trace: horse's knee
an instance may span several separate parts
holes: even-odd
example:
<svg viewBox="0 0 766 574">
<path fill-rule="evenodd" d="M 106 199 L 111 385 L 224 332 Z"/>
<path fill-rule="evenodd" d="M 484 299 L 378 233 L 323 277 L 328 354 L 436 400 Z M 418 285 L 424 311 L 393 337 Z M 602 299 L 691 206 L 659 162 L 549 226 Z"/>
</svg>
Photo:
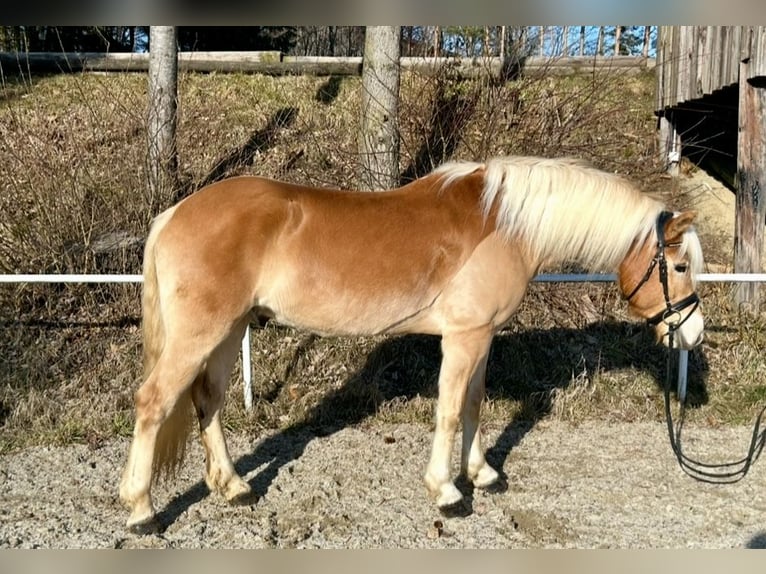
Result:
<svg viewBox="0 0 766 574">
<path fill-rule="evenodd" d="M 461 413 L 456 410 L 449 410 L 442 408 L 437 408 L 436 421 L 437 429 L 450 433 L 454 433 L 457 429 L 461 420 Z"/>
<path fill-rule="evenodd" d="M 149 427 L 153 425 L 160 425 L 167 416 L 169 409 L 165 407 L 165 401 L 162 400 L 162 394 L 153 380 L 149 379 L 134 393 L 134 399 L 136 418 L 136 429 L 141 429 Z"/>
</svg>

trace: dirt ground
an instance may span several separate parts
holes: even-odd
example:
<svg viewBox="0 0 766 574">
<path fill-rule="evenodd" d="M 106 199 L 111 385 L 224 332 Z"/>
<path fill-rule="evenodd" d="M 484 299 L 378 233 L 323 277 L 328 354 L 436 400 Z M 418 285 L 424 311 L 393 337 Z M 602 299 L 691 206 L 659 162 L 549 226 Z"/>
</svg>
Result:
<svg viewBox="0 0 766 574">
<path fill-rule="evenodd" d="M 276 433 L 264 437 L 230 435 L 230 446 L 240 472 L 259 496 L 250 506 L 229 506 L 216 495 L 210 495 L 201 480 L 204 464 L 201 449 L 196 442 L 175 481 L 155 486 L 155 501 L 164 530 L 157 535 L 134 536 L 123 527 L 128 514 L 117 501 L 118 478 L 128 447 L 127 441 L 117 441 L 92 449 L 87 446 L 36 448 L 0 457 L 0 548 L 529 548 L 766 548 L 766 466 L 757 463 L 745 480 L 733 485 L 709 485 L 692 480 L 680 470 L 669 446 L 664 422 L 619 424 L 590 423 L 576 426 L 544 420 L 529 428 L 484 428 L 489 459 L 504 474 L 503 487 L 490 494 L 460 485 L 468 500 L 462 516 L 443 516 L 427 496 L 422 480 L 432 435 L 429 427 L 412 425 L 359 425 L 322 437 L 298 433 Z M 733 224 L 733 194 L 700 171 L 681 181 L 700 213 L 697 226 L 708 241 L 730 246 Z M 729 461 L 744 455 L 751 428 L 686 429 L 686 446 L 694 457 L 713 462 Z M 718 263 L 709 271 L 727 271 L 726 264 Z"/>
<path fill-rule="evenodd" d="M 577 426 L 543 421 L 532 428 L 486 428 L 490 461 L 503 470 L 505 489 L 491 493 L 461 487 L 467 495 L 466 516 L 443 517 L 428 498 L 421 481 L 432 434 L 425 426 L 379 426 L 348 428 L 323 438 L 304 434 L 276 434 L 264 437 L 232 436 L 231 446 L 239 470 L 261 497 L 250 506 L 229 506 L 218 496 L 209 494 L 201 479 L 204 466 L 201 448 L 194 446 L 176 481 L 154 487 L 164 533 L 138 537 L 124 530 L 126 514 L 115 494 L 128 442 L 118 441 L 93 450 L 85 446 L 32 449 L 0 458 L 0 547 L 45 548 L 537 548 L 766 548 L 766 467 L 759 465 L 740 483 L 723 486 L 698 483 L 680 471 L 669 447 L 664 423 L 588 424 Z M 700 459 L 719 462 L 744 453 L 750 428 L 720 429 L 686 429 L 687 449 Z"/>
<path fill-rule="evenodd" d="M 683 194 L 683 206 L 696 210 L 698 214 L 695 224 L 701 238 L 709 272 L 720 273 L 732 272 L 735 222 L 735 194 L 703 170 L 694 168 L 691 172 L 682 174 L 679 178 L 679 184 Z"/>
</svg>

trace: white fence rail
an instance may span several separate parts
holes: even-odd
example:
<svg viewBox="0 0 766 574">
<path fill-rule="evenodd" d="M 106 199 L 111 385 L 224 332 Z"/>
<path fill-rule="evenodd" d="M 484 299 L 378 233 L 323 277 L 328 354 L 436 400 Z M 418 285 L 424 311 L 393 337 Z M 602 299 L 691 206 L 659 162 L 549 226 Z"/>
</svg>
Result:
<svg viewBox="0 0 766 574">
<path fill-rule="evenodd" d="M 143 275 L 62 274 L 8 274 L 0 276 L 0 283 L 143 283 Z M 252 392 L 251 345 L 251 334 L 249 325 L 242 340 L 242 365 L 244 393 L 244 403 L 247 410 L 252 408 Z M 590 274 L 541 274 L 535 277 L 534 282 L 616 282 L 616 274 L 608 274 L 592 273 Z M 699 282 L 766 282 L 766 273 L 704 273 L 697 276 Z M 686 394 L 688 351 L 680 349 L 677 388 L 678 399 L 683 402 Z"/>
<path fill-rule="evenodd" d="M 143 282 L 143 276 L 139 274 L 132 275 L 80 274 L 11 274 L 9 275 L 0 275 L 0 283 L 139 283 Z"/>
</svg>

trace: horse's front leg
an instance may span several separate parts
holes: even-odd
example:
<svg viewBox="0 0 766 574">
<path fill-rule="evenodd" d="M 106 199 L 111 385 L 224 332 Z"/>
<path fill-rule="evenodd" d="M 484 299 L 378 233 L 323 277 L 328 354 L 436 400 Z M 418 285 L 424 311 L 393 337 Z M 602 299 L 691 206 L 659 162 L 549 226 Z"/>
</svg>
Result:
<svg viewBox="0 0 766 574">
<path fill-rule="evenodd" d="M 480 425 L 480 411 L 485 392 L 486 369 L 488 353 L 486 353 L 475 370 L 468 387 L 465 404 L 463 410 L 462 425 L 461 471 L 478 488 L 486 488 L 494 484 L 499 478 L 497 471 L 490 466 L 486 461 L 481 439 Z"/>
<path fill-rule="evenodd" d="M 470 381 L 479 368 L 485 364 L 493 333 L 488 327 L 467 331 L 444 334 L 442 338 L 442 362 L 439 377 L 439 394 L 436 415 L 436 426 L 431 456 L 425 476 L 426 485 L 440 508 L 452 506 L 462 501 L 462 495 L 450 478 L 451 458 L 456 431 L 465 405 L 467 389 Z"/>
</svg>

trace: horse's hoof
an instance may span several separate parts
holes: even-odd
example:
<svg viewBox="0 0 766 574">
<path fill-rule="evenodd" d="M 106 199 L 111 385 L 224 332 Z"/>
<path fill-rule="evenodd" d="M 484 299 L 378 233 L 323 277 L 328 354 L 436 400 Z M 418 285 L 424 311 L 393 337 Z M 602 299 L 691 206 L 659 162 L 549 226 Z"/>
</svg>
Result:
<svg viewBox="0 0 766 574">
<path fill-rule="evenodd" d="M 440 494 L 437 498 L 437 506 L 440 512 L 446 517 L 454 517 L 467 516 L 470 512 L 470 506 L 466 501 L 462 494 L 452 482 L 443 486 Z"/>
<path fill-rule="evenodd" d="M 241 492 L 226 500 L 231 506 L 244 506 L 253 505 L 257 503 L 259 499 L 258 495 L 250 490 Z"/>
<path fill-rule="evenodd" d="M 127 528 L 130 533 L 141 536 L 161 533 L 162 529 L 160 524 L 155 517 L 153 517 L 128 525 Z"/>
<path fill-rule="evenodd" d="M 471 481 L 475 488 L 487 489 L 497 482 L 499 478 L 499 473 L 487 464 L 484 464 L 480 469 L 480 470 L 473 475 Z"/>
<path fill-rule="evenodd" d="M 506 481 L 500 478 L 495 481 L 485 486 L 478 487 L 484 492 L 491 494 L 499 494 L 507 492 L 508 486 Z"/>
<path fill-rule="evenodd" d="M 463 499 L 461 500 L 450 505 L 444 506 L 439 506 L 440 513 L 446 518 L 464 518 L 472 514 L 471 506 Z"/>
</svg>

